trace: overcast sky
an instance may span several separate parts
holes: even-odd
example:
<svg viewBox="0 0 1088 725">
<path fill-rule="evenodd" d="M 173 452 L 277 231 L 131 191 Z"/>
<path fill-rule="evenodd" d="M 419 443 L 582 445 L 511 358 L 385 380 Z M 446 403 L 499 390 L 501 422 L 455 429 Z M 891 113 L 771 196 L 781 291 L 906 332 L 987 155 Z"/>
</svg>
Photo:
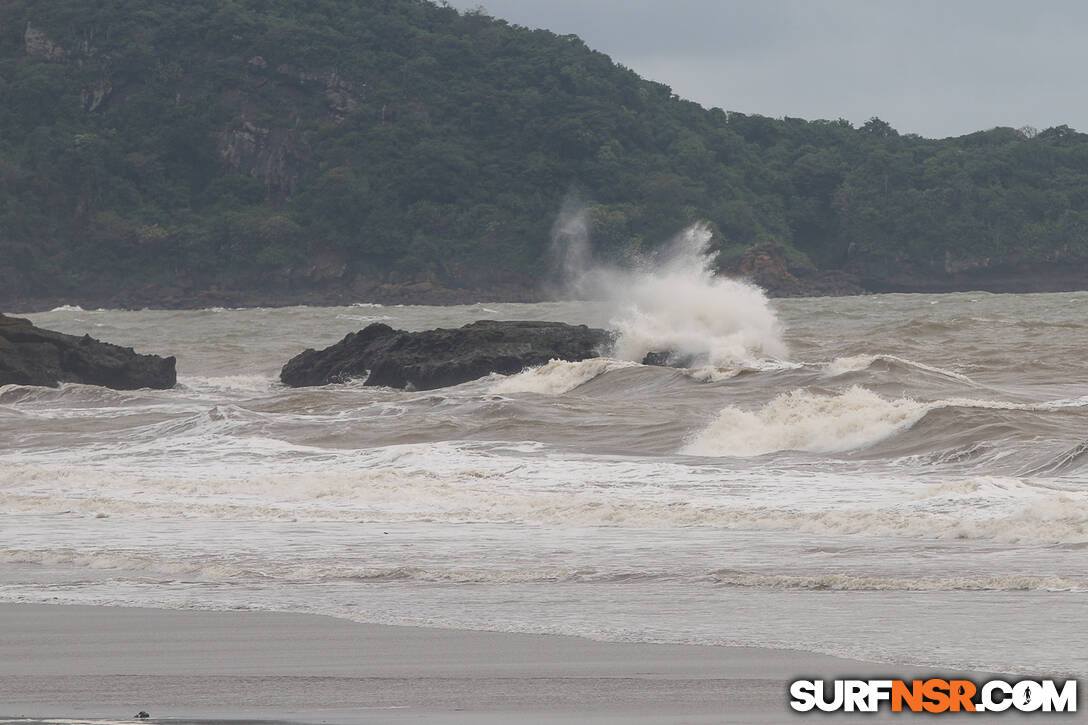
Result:
<svg viewBox="0 0 1088 725">
<path fill-rule="evenodd" d="M 461 10 L 482 7 L 488 14 L 521 25 L 575 35 L 641 75 L 668 85 L 679 95 L 702 104 L 750 114 L 850 120 L 857 125 L 876 115 L 902 132 L 932 137 L 954 136 L 999 126 L 1046 128 L 1063 124 L 1088 132 L 1088 94 L 1084 90 L 1088 61 L 1088 3 L 1071 0 L 644 0 L 453 0 L 450 4 Z"/>
</svg>

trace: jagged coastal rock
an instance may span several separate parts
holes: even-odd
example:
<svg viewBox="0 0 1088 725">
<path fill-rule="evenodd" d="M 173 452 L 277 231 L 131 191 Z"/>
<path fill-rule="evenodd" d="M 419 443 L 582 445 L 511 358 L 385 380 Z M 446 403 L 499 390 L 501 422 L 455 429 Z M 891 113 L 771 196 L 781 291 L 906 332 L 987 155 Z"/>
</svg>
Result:
<svg viewBox="0 0 1088 725">
<path fill-rule="evenodd" d="M 0 385 L 14 384 L 56 387 L 61 382 L 81 383 L 125 390 L 144 388 L 166 389 L 176 385 L 176 358 L 137 354 L 131 349 L 96 340 L 87 335 L 78 337 L 36 327 L 27 319 L 11 317 L 0 314 Z"/>
<path fill-rule="evenodd" d="M 555 322 L 529 321 L 478 321 L 456 329 L 437 329 L 419 332 L 396 330 L 385 324 L 375 323 L 321 351 L 309 349 L 288 361 L 281 371 L 281 381 L 292 387 L 321 385 L 366 377 L 365 385 L 424 390 L 459 384 L 493 373 L 512 374 L 532 366 L 542 365 L 553 359 L 576 361 L 601 355 L 612 343 L 612 334 L 604 330 Z"/>
</svg>

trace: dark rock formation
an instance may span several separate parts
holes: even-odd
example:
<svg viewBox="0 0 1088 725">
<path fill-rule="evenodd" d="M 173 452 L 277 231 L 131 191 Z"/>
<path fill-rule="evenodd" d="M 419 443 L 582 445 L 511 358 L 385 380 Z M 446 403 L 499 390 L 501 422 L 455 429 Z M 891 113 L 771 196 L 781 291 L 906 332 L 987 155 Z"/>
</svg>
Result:
<svg viewBox="0 0 1088 725">
<path fill-rule="evenodd" d="M 40 58 L 52 62 L 62 62 L 66 60 L 69 54 L 67 50 L 48 37 L 44 31 L 35 27 L 28 21 L 26 25 L 24 36 L 25 48 L 27 55 Z"/>
<path fill-rule="evenodd" d="M 690 368 L 695 366 L 698 361 L 697 356 L 688 354 L 679 353 L 675 351 L 654 351 L 646 354 L 641 362 L 642 365 L 663 367 L 684 368 Z"/>
<path fill-rule="evenodd" d="M 284 198 L 293 197 L 298 191 L 300 181 L 309 163 L 309 151 L 294 129 L 260 127 L 249 121 L 243 121 L 240 126 L 223 132 L 219 137 L 219 155 L 226 165 L 237 172 L 262 181 L 269 193 Z"/>
<path fill-rule="evenodd" d="M 97 385 L 118 389 L 158 388 L 163 389 L 173 387 L 176 382 L 175 358 L 136 354 L 132 349 L 98 341 L 87 335 L 80 337 L 34 327 L 29 320 L 0 315 L 0 385 L 13 384 L 56 387 L 61 381 Z"/>
<path fill-rule="evenodd" d="M 576 361 L 600 355 L 612 342 L 611 334 L 604 330 L 553 322 L 525 321 L 478 321 L 457 329 L 438 329 L 420 332 L 401 331 L 377 322 L 321 351 L 307 350 L 288 361 L 281 371 L 281 381 L 293 387 L 325 384 L 366 377 L 366 385 L 425 390 L 458 384 L 493 373 L 512 374 L 532 366 L 542 365 L 553 359 Z"/>
</svg>

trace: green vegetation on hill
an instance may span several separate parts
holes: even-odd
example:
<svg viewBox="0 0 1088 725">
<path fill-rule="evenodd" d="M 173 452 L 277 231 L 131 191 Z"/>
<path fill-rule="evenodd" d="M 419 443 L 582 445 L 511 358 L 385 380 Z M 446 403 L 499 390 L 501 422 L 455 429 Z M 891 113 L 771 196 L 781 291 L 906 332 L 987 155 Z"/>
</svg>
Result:
<svg viewBox="0 0 1088 725">
<path fill-rule="evenodd" d="M 796 266 L 849 270 L 875 286 L 911 276 L 1023 264 L 1083 265 L 1088 255 L 1088 137 L 1063 126 L 1038 132 L 1000 128 L 942 141 L 902 135 L 877 118 L 857 129 L 845 121 L 778 120 L 702 108 L 616 64 L 579 40 L 417 0 L 8 0 L 0 6 L 0 300 L 102 295 L 142 289 L 169 296 L 214 288 L 288 293 L 316 289 L 355 290 L 362 297 L 378 283 L 431 281 L 448 286 L 528 285 L 544 274 L 549 234 L 557 211 L 571 191 L 587 201 L 595 249 L 608 257 L 644 251 L 695 220 L 710 220 L 723 260 L 761 242 L 779 243 Z"/>
</svg>

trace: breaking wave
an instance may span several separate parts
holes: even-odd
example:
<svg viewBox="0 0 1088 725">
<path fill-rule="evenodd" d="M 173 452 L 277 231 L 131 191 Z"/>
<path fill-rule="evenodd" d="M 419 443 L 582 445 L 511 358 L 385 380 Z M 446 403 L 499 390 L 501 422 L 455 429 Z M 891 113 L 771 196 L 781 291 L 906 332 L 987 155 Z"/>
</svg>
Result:
<svg viewBox="0 0 1088 725">
<path fill-rule="evenodd" d="M 787 349 L 782 337 L 782 327 L 763 290 L 751 284 L 717 276 L 709 249 L 712 234 L 705 223 L 691 226 L 651 258 L 629 268 L 591 262 L 585 209 L 565 211 L 553 234 L 553 253 L 559 262 L 568 292 L 583 297 L 606 300 L 612 308 L 610 326 L 619 332 L 613 356 L 638 363 L 650 352 L 668 352 L 690 361 L 686 367 L 709 365 L 724 367 L 786 357 Z"/>
<path fill-rule="evenodd" d="M 959 373 L 892 355 L 882 354 L 862 354 L 858 355 L 837 358 L 826 365 L 825 374 L 830 377 L 835 377 L 853 372 L 858 372 L 869 369 L 875 364 L 881 362 L 900 367 L 918 370 L 943 376 L 963 383 L 974 384 L 969 378 Z"/>
<path fill-rule="evenodd" d="M 542 462 L 538 470 L 520 471 L 512 478 L 508 462 L 486 458 L 464 459 L 447 470 L 372 468 L 355 472 L 302 477 L 249 475 L 204 479 L 130 475 L 37 468 L 8 471 L 0 475 L 0 510 L 13 514 L 41 514 L 88 519 L 115 517 L 142 521 L 158 517 L 222 521 L 293 521 L 503 523 L 557 526 L 599 526 L 641 529 L 708 527 L 753 531 L 783 531 L 822 535 L 858 535 L 926 540 L 983 540 L 1076 547 L 1088 542 L 1088 491 L 1017 478 L 985 476 L 951 479 L 912 494 L 889 482 L 887 493 L 863 503 L 843 499 L 817 505 L 795 496 L 733 496 L 736 484 L 715 483 L 713 475 L 701 481 L 704 496 L 673 488 L 685 468 L 678 466 L 642 470 L 643 485 L 633 488 L 624 482 L 636 473 L 626 464 L 581 466 L 574 460 Z M 587 483 L 571 489 L 556 489 L 556 474 L 562 471 Z M 389 457 L 405 456 L 405 451 L 389 450 Z M 804 485 L 800 478 L 789 486 Z"/>
<path fill-rule="evenodd" d="M 679 356 L 692 358 L 688 367 L 703 365 L 724 367 L 787 356 L 787 350 L 782 338 L 782 328 L 763 291 L 748 283 L 715 276 L 707 249 L 711 234 L 704 225 L 685 230 L 652 268 L 640 270 L 600 270 L 589 277 L 616 306 L 610 325 L 619 332 L 614 352 L 617 358 L 639 361 L 649 352 L 670 351 Z"/>
<path fill-rule="evenodd" d="M 140 572 L 141 577 L 154 576 L 197 578 L 207 581 L 269 580 L 310 584 L 345 582 L 366 583 L 407 582 L 470 584 L 579 583 L 606 582 L 645 582 L 667 580 L 701 580 L 712 585 L 796 590 L 869 591 L 1023 591 L 1088 592 L 1088 580 L 1054 575 L 1035 576 L 1020 574 L 985 576 L 914 576 L 902 577 L 843 573 L 773 574 L 722 569 L 705 573 L 683 569 L 641 569 L 637 567 L 614 569 L 545 566 L 526 568 L 446 568 L 412 565 L 381 567 L 348 566 L 313 563 L 270 568 L 265 560 L 244 561 L 211 555 L 185 557 L 138 554 L 107 550 L 80 551 L 72 549 L 41 550 L 25 549 L 0 550 L 0 563 L 84 569 Z"/>
<path fill-rule="evenodd" d="M 866 389 L 855 386 L 840 395 L 831 396 L 796 390 L 780 395 L 758 411 L 746 411 L 731 406 L 724 409 L 710 425 L 687 443 L 683 449 L 685 454 L 707 456 L 755 456 L 777 451 L 792 450 L 820 453 L 835 453 L 866 447 L 914 424 L 928 411 L 928 405 L 908 399 L 886 400 Z"/>
<path fill-rule="evenodd" d="M 574 362 L 553 360 L 542 366 L 527 369 L 521 372 L 501 379 L 489 389 L 494 393 L 522 393 L 561 394 L 574 389 L 594 378 L 613 370 L 635 366 L 633 362 L 603 358 L 595 358 Z"/>
<path fill-rule="evenodd" d="M 689 455 L 747 457 L 782 451 L 795 451 L 829 454 L 865 449 L 913 427 L 930 413 L 944 409 L 1045 413 L 1088 406 L 1084 398 L 1028 403 L 957 398 L 923 402 L 908 398 L 886 399 L 863 387 L 854 386 L 839 394 L 821 394 L 802 388 L 781 394 L 758 410 L 745 410 L 729 405 L 707 426 L 690 438 L 680 452 Z M 1085 453 L 1079 448 L 1074 448 L 1061 456 L 1047 471 L 1063 470 L 1077 464 Z M 929 438 L 921 444 L 934 455 L 942 455 L 941 440 Z M 978 447 L 983 441 L 972 441 L 971 446 Z"/>
</svg>

